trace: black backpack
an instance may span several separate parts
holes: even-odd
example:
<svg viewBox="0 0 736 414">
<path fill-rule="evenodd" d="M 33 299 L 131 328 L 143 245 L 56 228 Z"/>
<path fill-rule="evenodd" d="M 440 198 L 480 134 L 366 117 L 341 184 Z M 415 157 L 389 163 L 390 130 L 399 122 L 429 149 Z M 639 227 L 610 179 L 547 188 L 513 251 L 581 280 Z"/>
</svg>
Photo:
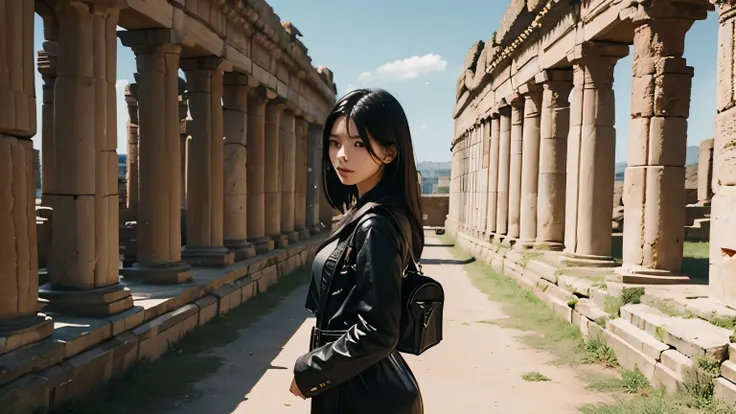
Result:
<svg viewBox="0 0 736 414">
<path fill-rule="evenodd" d="M 442 341 L 443 323 L 444 290 L 441 284 L 432 278 L 423 274 L 421 266 L 414 256 L 412 249 L 409 250 L 411 261 L 408 267 L 404 271 L 402 283 L 402 310 L 399 341 L 396 349 L 400 352 L 415 355 L 419 355 Z M 405 237 L 391 212 L 386 208 L 374 203 L 368 203 L 360 209 L 366 214 L 370 211 L 380 210 L 391 220 L 398 233 L 406 243 Z M 352 249 L 354 237 L 360 225 L 356 224 L 347 241 L 348 251 Z"/>
</svg>

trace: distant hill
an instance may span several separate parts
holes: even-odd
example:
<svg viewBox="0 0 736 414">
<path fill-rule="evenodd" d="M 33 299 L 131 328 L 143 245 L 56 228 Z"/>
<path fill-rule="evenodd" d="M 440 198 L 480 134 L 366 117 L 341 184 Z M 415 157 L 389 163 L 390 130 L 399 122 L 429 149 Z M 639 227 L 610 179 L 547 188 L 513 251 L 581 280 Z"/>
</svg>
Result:
<svg viewBox="0 0 736 414">
<path fill-rule="evenodd" d="M 699 146 L 688 146 L 686 150 L 686 159 L 685 166 L 697 165 L 699 156 Z M 615 164 L 615 181 L 623 181 L 624 177 L 624 173 L 627 163 L 625 162 L 619 162 Z"/>
<path fill-rule="evenodd" d="M 417 164 L 417 168 L 423 177 L 427 178 L 441 176 L 449 176 L 451 168 L 451 162 L 442 162 L 424 161 Z"/>
</svg>

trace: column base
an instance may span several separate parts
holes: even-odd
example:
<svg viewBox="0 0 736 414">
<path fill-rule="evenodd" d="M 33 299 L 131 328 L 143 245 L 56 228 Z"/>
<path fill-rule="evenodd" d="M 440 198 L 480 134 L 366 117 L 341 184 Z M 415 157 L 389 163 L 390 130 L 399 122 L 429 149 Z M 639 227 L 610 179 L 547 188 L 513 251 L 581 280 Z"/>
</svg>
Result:
<svg viewBox="0 0 736 414">
<path fill-rule="evenodd" d="M 298 226 L 294 229 L 298 234 L 299 240 L 305 240 L 310 238 L 311 237 L 311 233 L 309 229 L 307 227 L 303 226 Z"/>
<path fill-rule="evenodd" d="M 275 234 L 277 235 L 273 235 L 269 236 L 273 242 L 274 248 L 274 249 L 278 249 L 282 248 L 287 247 L 289 243 L 288 236 L 285 234 Z"/>
<path fill-rule="evenodd" d="M 516 244 L 518 240 L 515 238 L 510 236 L 502 235 L 500 237 L 500 242 L 501 246 L 508 247 L 512 247 Z"/>
<path fill-rule="evenodd" d="M 234 261 L 241 261 L 255 256 L 256 252 L 254 247 L 251 243 L 246 240 L 225 240 L 224 245 L 227 249 L 234 253 Z"/>
<path fill-rule="evenodd" d="M 318 225 L 317 225 L 309 229 L 311 235 L 316 235 L 321 233 L 322 231 L 322 227 Z"/>
<path fill-rule="evenodd" d="M 582 255 L 566 252 L 559 256 L 559 263 L 565 266 L 572 267 L 592 267 L 596 268 L 607 267 L 615 267 L 619 265 L 614 261 L 612 257 L 608 256 Z"/>
<path fill-rule="evenodd" d="M 185 246 L 182 250 L 182 258 L 184 261 L 192 266 L 199 267 L 223 267 L 231 265 L 234 263 L 234 253 L 229 251 L 224 247 L 191 247 Z"/>
<path fill-rule="evenodd" d="M 118 283 L 104 287 L 84 290 L 77 290 L 57 288 L 48 283 L 39 288 L 39 297 L 48 300 L 47 310 L 73 316 L 108 316 L 125 311 L 133 307 L 133 298 L 129 290 Z"/>
<path fill-rule="evenodd" d="M 293 244 L 298 242 L 300 240 L 299 233 L 298 231 L 284 231 L 283 236 L 287 237 L 288 241 L 289 244 Z"/>
<path fill-rule="evenodd" d="M 52 319 L 44 314 L 38 314 L 33 316 L 10 320 L 0 322 L 0 355 L 6 354 L 22 347 L 39 341 L 49 337 L 52 335 L 54 327 Z"/>
<path fill-rule="evenodd" d="M 515 249 L 520 250 L 528 250 L 532 249 L 536 247 L 536 240 L 520 240 L 514 245 Z"/>
<path fill-rule="evenodd" d="M 274 241 L 271 239 L 263 236 L 256 237 L 247 239 L 247 241 L 251 243 L 254 247 L 255 253 L 257 255 L 266 253 L 274 249 Z"/>
<path fill-rule="evenodd" d="M 121 273 L 125 280 L 135 281 L 140 283 L 161 285 L 178 284 L 186 283 L 192 280 L 194 273 L 192 267 L 183 261 L 179 262 L 160 264 L 145 264 L 135 263 L 133 266 L 121 269 Z"/>
<path fill-rule="evenodd" d="M 533 249 L 548 251 L 564 251 L 564 244 L 559 242 L 547 241 L 538 241 L 533 243 Z"/>
<path fill-rule="evenodd" d="M 637 265 L 623 265 L 621 268 L 616 270 L 616 274 L 607 277 L 606 281 L 611 282 L 615 282 L 627 284 L 650 284 L 658 285 L 685 284 L 690 282 L 690 278 L 686 275 L 666 270 L 645 268 Z"/>
</svg>

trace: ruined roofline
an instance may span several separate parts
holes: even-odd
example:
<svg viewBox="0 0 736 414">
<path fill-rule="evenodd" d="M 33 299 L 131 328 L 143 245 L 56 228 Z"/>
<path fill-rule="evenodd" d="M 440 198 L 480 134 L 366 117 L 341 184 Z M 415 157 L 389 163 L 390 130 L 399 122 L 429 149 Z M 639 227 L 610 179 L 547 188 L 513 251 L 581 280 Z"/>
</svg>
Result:
<svg viewBox="0 0 736 414">
<path fill-rule="evenodd" d="M 228 9 L 222 11 L 231 19 L 238 19 L 248 29 L 253 32 L 253 39 L 261 44 L 265 49 L 275 53 L 275 57 L 295 67 L 300 78 L 308 80 L 322 96 L 330 103 L 334 102 L 336 93 L 336 86 L 333 81 L 332 72 L 324 66 L 313 66 L 311 60 L 307 53 L 307 49 L 297 37 L 303 35 L 289 22 L 282 22 L 271 6 L 265 0 L 227 0 L 227 5 L 222 5 Z"/>
<path fill-rule="evenodd" d="M 522 45 L 542 26 L 542 21 L 556 5 L 580 7 L 576 0 L 512 0 L 501 19 L 497 31 L 493 33 L 488 42 L 478 41 L 473 44 L 469 50 L 459 77 L 456 93 L 456 103 L 464 107 L 470 100 L 466 94 L 474 94 L 479 88 L 483 87 L 492 72 L 507 62 L 507 58 L 512 58 Z M 456 108 L 454 115 L 456 117 L 460 113 L 460 108 Z"/>
</svg>

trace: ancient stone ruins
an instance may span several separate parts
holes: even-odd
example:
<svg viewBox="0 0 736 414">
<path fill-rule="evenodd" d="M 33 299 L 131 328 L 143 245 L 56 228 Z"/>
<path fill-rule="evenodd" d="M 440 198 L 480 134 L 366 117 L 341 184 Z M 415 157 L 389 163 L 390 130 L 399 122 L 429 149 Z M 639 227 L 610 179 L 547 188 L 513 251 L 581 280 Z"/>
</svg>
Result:
<svg viewBox="0 0 736 414">
<path fill-rule="evenodd" d="M 36 407 L 54 407 L 129 368 L 135 361 L 156 358 L 188 331 L 265 290 L 281 276 L 306 263 L 322 229 L 330 226 L 333 210 L 320 201 L 321 124 L 335 100 L 336 91 L 329 68 L 313 66 L 296 26 L 281 20 L 264 0 L 109 1 L 103 0 L 0 0 L 0 173 L 0 413 L 25 413 Z M 116 84 L 118 39 L 135 53 L 137 72 L 125 95 L 130 117 L 128 124 L 128 174 L 126 200 L 119 200 L 118 179 Z M 38 132 L 42 141 L 42 201 L 36 207 L 32 139 Z M 43 18 L 44 50 L 34 51 L 34 12 Z M 34 96 L 35 57 L 43 82 L 43 97 Z M 43 99 L 42 113 L 36 114 L 36 99 Z M 43 117 L 43 131 L 36 131 L 37 117 Z"/>
<path fill-rule="evenodd" d="M 736 403 L 736 360 L 728 361 L 732 325 L 716 322 L 736 317 L 736 214 L 736 165 L 734 44 L 736 9 L 732 1 L 660 0 L 641 2 L 630 0 L 512 0 L 490 41 L 475 43 L 469 51 L 457 87 L 448 232 L 480 258 L 529 285 L 564 316 L 587 332 L 604 332 L 627 369 L 637 365 L 653 382 L 674 390 L 683 380 L 683 369 L 705 354 L 723 362 L 716 386 L 716 396 Z M 702 142 L 697 200 L 688 206 L 685 189 L 685 154 L 693 68 L 683 58 L 685 34 L 696 20 L 704 20 L 711 11 L 720 14 L 718 65 L 717 112 L 714 139 Z M 704 226 L 710 216 L 710 253 L 708 279 L 697 280 L 683 271 L 683 248 L 687 228 Z M 617 130 L 628 130 L 628 153 L 622 199 L 623 234 L 613 235 L 614 163 Z M 631 96 L 613 97 L 613 70 L 618 60 L 633 53 L 633 83 Z M 606 323 L 603 299 L 634 291 L 646 293 L 640 299 L 628 303 Z M 614 99 L 631 99 L 631 119 L 628 125 L 614 125 Z M 681 319 L 651 304 L 664 301 L 695 316 Z M 613 259 L 616 240 L 623 245 L 619 261 Z"/>
</svg>

